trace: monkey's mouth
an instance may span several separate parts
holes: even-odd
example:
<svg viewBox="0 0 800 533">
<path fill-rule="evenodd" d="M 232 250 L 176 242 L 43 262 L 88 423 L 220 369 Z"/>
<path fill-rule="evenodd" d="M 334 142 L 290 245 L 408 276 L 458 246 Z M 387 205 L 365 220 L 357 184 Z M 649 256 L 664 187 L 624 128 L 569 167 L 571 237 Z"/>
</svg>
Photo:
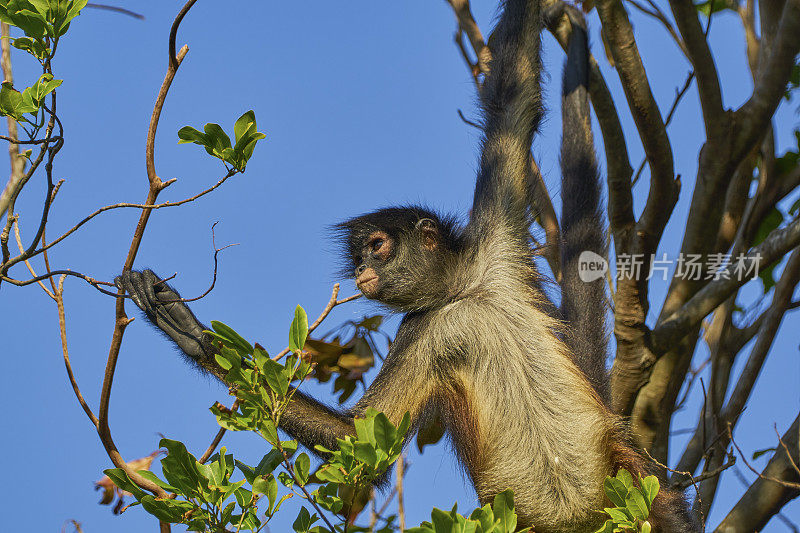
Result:
<svg viewBox="0 0 800 533">
<path fill-rule="evenodd" d="M 378 287 L 379 277 L 373 273 L 365 272 L 360 275 L 356 280 L 356 286 L 367 296 L 369 296 L 376 293 Z"/>
</svg>

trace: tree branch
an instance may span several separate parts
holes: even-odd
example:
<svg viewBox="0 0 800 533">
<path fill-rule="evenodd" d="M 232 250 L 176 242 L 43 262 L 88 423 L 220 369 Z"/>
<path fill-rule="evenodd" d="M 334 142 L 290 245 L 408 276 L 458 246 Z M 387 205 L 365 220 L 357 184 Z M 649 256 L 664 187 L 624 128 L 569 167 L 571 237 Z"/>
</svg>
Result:
<svg viewBox="0 0 800 533">
<path fill-rule="evenodd" d="M 734 121 L 738 126 L 735 138 L 734 150 L 745 150 L 758 139 L 769 122 L 782 98 L 797 55 L 800 51 L 800 39 L 796 36 L 800 35 L 800 0 L 786 0 L 776 35 L 770 39 L 769 53 L 759 66 L 753 93 L 749 100 L 734 113 Z"/>
<path fill-rule="evenodd" d="M 707 137 L 718 137 L 720 133 L 719 129 L 725 125 L 725 121 L 721 120 L 724 111 L 718 73 L 708 46 L 706 35 L 699 22 L 697 9 L 691 0 L 670 0 L 670 4 L 676 23 L 686 45 L 689 59 L 693 66 L 698 85 L 700 100 Z M 709 26 L 711 19 L 713 15 L 709 15 Z"/>
<path fill-rule="evenodd" d="M 716 529 L 714 533 L 733 533 L 741 531 L 762 531 L 771 518 L 782 509 L 785 504 L 800 495 L 800 489 L 787 486 L 784 481 L 799 486 L 800 476 L 791 465 L 793 461 L 796 465 L 800 460 L 800 414 L 779 441 L 786 445 L 786 448 L 779 446 L 767 465 L 756 480 L 748 489 Z"/>
<path fill-rule="evenodd" d="M 710 313 L 737 289 L 746 283 L 749 279 L 740 279 L 736 274 L 736 263 L 730 265 L 725 271 L 729 279 L 719 279 L 711 282 L 698 292 L 680 309 L 661 322 L 652 332 L 651 343 L 653 352 L 659 355 L 668 351 L 674 343 L 694 328 Z M 800 218 L 783 228 L 773 231 L 765 241 L 745 256 L 745 265 L 757 260 L 760 267 L 765 267 L 782 258 L 786 253 L 800 244 Z"/>
<path fill-rule="evenodd" d="M 124 330 L 132 320 L 125 314 L 122 290 L 120 288 L 115 307 L 116 317 L 101 393 L 98 417 L 98 433 L 106 451 L 115 466 L 124 470 L 133 482 L 160 497 L 167 497 L 167 493 L 159 486 L 143 477 L 128 466 L 113 441 L 108 420 L 110 397 L 116 365 L 119 355 Z M 169 39 L 170 55 L 168 69 L 158 95 L 149 124 L 145 155 L 149 190 L 145 204 L 150 205 L 154 204 L 160 191 L 173 181 L 162 182 L 155 172 L 154 156 L 155 135 L 162 108 L 172 82 L 178 69 L 188 50 L 188 46 L 184 46 L 178 54 L 174 57 L 175 37 L 180 21 L 196 0 L 190 0 L 184 6 L 173 24 Z M 140 216 L 123 269 L 131 270 L 152 209 L 144 209 Z"/>
<path fill-rule="evenodd" d="M 610 48 L 632 114 L 651 168 L 651 187 L 646 204 L 637 226 L 634 253 L 643 253 L 647 255 L 654 252 L 677 200 L 679 183 L 674 177 L 673 155 L 666 129 L 656 102 L 653 96 L 634 36 L 632 27 L 621 0 L 602 0 L 597 3 L 598 13 L 603 24 L 603 35 Z"/>
</svg>

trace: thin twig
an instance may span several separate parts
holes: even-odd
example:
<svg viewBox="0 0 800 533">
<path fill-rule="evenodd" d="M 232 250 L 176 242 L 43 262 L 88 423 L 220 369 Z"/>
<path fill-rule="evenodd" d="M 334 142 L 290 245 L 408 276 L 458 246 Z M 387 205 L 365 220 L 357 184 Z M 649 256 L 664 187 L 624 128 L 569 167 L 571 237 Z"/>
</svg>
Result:
<svg viewBox="0 0 800 533">
<path fill-rule="evenodd" d="M 15 221 L 13 225 L 14 233 L 17 244 L 20 252 L 24 251 L 19 225 L 19 221 L 18 217 L 15 217 Z M 47 293 L 51 298 L 55 299 L 54 295 L 51 291 L 47 289 L 41 280 L 38 280 L 37 282 L 45 293 Z M 26 259 L 25 264 L 27 268 L 33 277 L 36 278 L 37 276 L 30 261 Z"/>
<path fill-rule="evenodd" d="M 688 57 L 688 52 L 685 45 L 672 24 L 661 9 L 651 0 L 646 1 L 650 5 L 651 9 L 641 4 L 636 0 L 628 0 L 628 3 L 647 15 L 659 21 L 665 28 L 677 45 L 680 48 L 684 55 Z"/>
<path fill-rule="evenodd" d="M 784 442 L 777 428 L 777 424 L 774 424 L 774 430 L 778 438 L 779 442 L 784 449 L 786 453 L 788 459 L 790 463 L 793 468 L 798 474 L 800 477 L 800 469 L 792 457 L 792 455 L 786 444 Z"/>
<path fill-rule="evenodd" d="M 405 530 L 405 520 L 404 497 L 404 487 L 403 485 L 405 473 L 404 464 L 404 455 L 401 453 L 397 460 L 396 473 L 396 486 L 398 498 L 398 518 L 400 530 L 401 532 Z"/>
<path fill-rule="evenodd" d="M 482 126 L 475 122 L 467 119 L 464 115 L 460 107 L 457 111 L 457 112 L 462 121 L 468 125 L 478 129 L 482 131 Z"/>
<path fill-rule="evenodd" d="M 700 490 L 694 477 L 691 472 L 678 471 L 670 468 L 664 464 L 653 458 L 647 450 L 643 448 L 642 451 L 649 459 L 662 468 L 674 474 L 679 474 L 686 476 L 691 486 L 695 489 L 696 497 L 700 505 L 698 507 L 702 526 L 700 531 L 705 531 L 705 517 L 702 511 L 702 501 L 700 497 Z"/>
<path fill-rule="evenodd" d="M 176 52 L 176 38 L 178 29 L 184 17 L 196 2 L 198 0 L 188 0 L 176 17 L 170 29 L 168 50 L 169 56 L 169 68 L 172 70 L 177 70 L 182 59 Z"/>
<path fill-rule="evenodd" d="M 680 90 L 676 90 L 676 96 L 667 115 L 665 122 L 665 129 L 671 122 L 675 112 L 679 104 L 690 86 L 694 78 L 694 71 L 690 71 L 685 81 L 683 86 Z M 640 164 L 631 183 L 631 187 L 635 186 L 639 179 L 647 162 L 647 158 L 645 156 Z"/>
<path fill-rule="evenodd" d="M 62 348 L 62 353 L 65 366 L 71 386 L 76 397 L 87 416 L 98 431 L 99 429 L 99 421 L 97 417 L 93 412 L 84 398 L 75 378 L 70 359 L 67 343 L 66 323 L 64 302 L 63 295 L 63 286 L 67 275 L 62 275 L 59 279 L 58 286 L 54 298 L 57 304 L 59 321 L 59 329 Z"/>
<path fill-rule="evenodd" d="M 686 389 L 682 398 L 677 402 L 675 406 L 674 411 L 679 411 L 683 406 L 685 402 L 689 396 L 694 382 L 700 374 L 710 362 L 711 358 L 709 357 L 695 369 L 689 371 L 690 376 L 686 386 Z"/>
<path fill-rule="evenodd" d="M 221 441 L 223 437 L 226 432 L 226 429 L 221 427 L 204 453 L 198 460 L 199 463 L 204 464 L 211 456 Z M 230 407 L 230 411 L 235 411 L 239 407 L 240 403 L 239 399 L 237 398 Z"/>
<path fill-rule="evenodd" d="M 214 264 L 212 281 L 208 289 L 199 296 L 192 298 L 183 298 L 176 300 L 166 300 L 162 303 L 181 302 L 191 302 L 199 300 L 208 295 L 214 288 L 217 280 L 218 266 L 218 254 L 225 249 L 238 245 L 238 243 L 229 244 L 220 248 L 216 248 L 214 229 L 218 222 L 214 222 L 212 225 L 212 245 L 214 249 Z M 160 283 L 167 281 L 166 279 L 158 283 Z"/>
<path fill-rule="evenodd" d="M 338 283 L 334 285 L 331 297 L 323 311 L 313 324 L 310 325 L 308 329 L 308 334 L 314 331 L 330 313 L 334 307 L 354 300 L 360 298 L 363 294 L 357 294 L 338 300 L 340 286 Z M 291 351 L 289 347 L 287 347 L 272 359 L 276 361 L 281 359 Z"/>
<path fill-rule="evenodd" d="M 109 5 L 93 3 L 88 3 L 86 7 L 92 8 L 100 10 L 105 10 L 123 14 L 140 20 L 144 20 L 145 19 L 144 15 L 135 12 L 124 8 Z"/>
<path fill-rule="evenodd" d="M 38 145 L 53 141 L 59 138 L 59 136 L 53 136 L 48 139 L 41 139 L 21 140 L 16 137 L 16 132 L 11 136 L 0 135 L 0 140 L 4 140 L 9 142 L 13 144 L 24 145 Z M 10 117 L 6 117 L 10 119 Z"/>
<path fill-rule="evenodd" d="M 119 203 L 102 207 L 86 217 L 48 245 L 34 251 L 31 255 L 36 255 L 41 252 L 56 245 L 76 231 L 83 225 L 101 213 L 109 210 L 121 208 L 133 208 L 153 210 L 169 207 L 176 207 L 193 201 L 213 191 L 224 183 L 238 171 L 232 169 L 213 186 L 191 197 L 178 201 L 153 204 Z M 9 261 L 13 266 L 16 258 Z M 167 184 L 172 183 L 173 179 L 165 183 Z"/>
<path fill-rule="evenodd" d="M 734 466 L 736 462 L 736 456 L 731 456 L 727 462 L 711 471 L 704 472 L 696 476 L 692 476 L 692 481 L 686 480 L 675 483 L 672 487 L 683 490 L 696 483 L 718 476 L 725 470 Z"/>
<path fill-rule="evenodd" d="M 4 281 L 16 286 L 26 286 L 46 279 L 50 279 L 54 276 L 61 275 L 73 276 L 82 279 L 88 283 L 98 291 L 109 296 L 118 297 L 118 293 L 103 289 L 98 285 L 114 286 L 110 283 L 97 280 L 82 273 L 69 270 L 54 270 L 27 280 L 20 280 L 4 275 L 0 275 L 0 280 Z"/>
<path fill-rule="evenodd" d="M 754 468 L 747 460 L 744 454 L 735 441 L 732 435 L 731 423 L 729 421 L 728 426 L 728 436 L 731 442 L 738 452 L 746 466 L 755 474 L 760 478 L 769 481 L 771 481 L 787 488 L 795 490 L 800 490 L 800 483 L 789 482 L 780 479 L 765 475 Z"/>
</svg>

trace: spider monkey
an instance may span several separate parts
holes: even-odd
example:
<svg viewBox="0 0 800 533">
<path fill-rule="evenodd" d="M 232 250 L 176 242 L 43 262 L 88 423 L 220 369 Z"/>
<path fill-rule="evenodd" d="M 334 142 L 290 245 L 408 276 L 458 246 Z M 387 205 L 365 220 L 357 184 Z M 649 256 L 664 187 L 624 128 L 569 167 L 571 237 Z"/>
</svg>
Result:
<svg viewBox="0 0 800 533">
<path fill-rule="evenodd" d="M 603 398 L 607 394 L 605 312 L 602 280 L 585 288 L 572 272 L 564 275 L 562 313 L 568 324 L 551 314 L 552 306 L 542 289 L 528 232 L 532 219 L 529 194 L 530 146 L 541 117 L 540 86 L 540 35 L 543 17 L 538 0 L 507 0 L 493 36 L 493 59 L 480 96 L 484 118 L 482 148 L 471 215 L 465 225 L 421 207 L 389 207 L 357 217 L 337 225 L 356 284 L 365 296 L 405 314 L 382 368 L 361 399 L 349 411 L 335 411 L 297 390 L 281 421 L 281 428 L 312 450 L 316 444 L 335 449 L 336 439 L 354 433 L 353 419 L 370 406 L 384 413 L 396 424 L 408 410 L 415 429 L 438 415 L 444 422 L 455 451 L 473 483 L 482 505 L 507 488 L 513 489 L 520 527 L 533 526 L 537 532 L 590 532 L 604 522 L 596 510 L 609 505 L 603 493 L 603 479 L 621 468 L 646 475 L 655 469 L 629 444 L 625 425 L 609 411 Z M 575 253 L 583 248 L 604 254 L 605 238 L 600 209 L 600 188 L 589 124 L 586 96 L 588 52 L 585 31 L 575 23 L 564 76 L 563 223 L 565 271 L 576 269 Z M 216 365 L 211 338 L 175 291 L 149 270 L 125 272 L 116 281 L 157 326 L 175 342 L 194 364 L 224 380 L 224 371 Z M 685 532 L 698 530 L 681 494 L 664 487 L 656 498 L 649 519 L 657 532 Z"/>
</svg>

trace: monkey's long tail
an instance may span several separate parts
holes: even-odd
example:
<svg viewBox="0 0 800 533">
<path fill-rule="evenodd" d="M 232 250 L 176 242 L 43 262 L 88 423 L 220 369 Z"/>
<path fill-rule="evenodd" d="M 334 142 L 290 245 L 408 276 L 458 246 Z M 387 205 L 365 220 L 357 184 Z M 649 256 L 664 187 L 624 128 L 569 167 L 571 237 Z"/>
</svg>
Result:
<svg viewBox="0 0 800 533">
<path fill-rule="evenodd" d="M 606 327 L 607 303 L 604 278 L 592 281 L 583 281 L 579 274 L 579 259 L 582 253 L 590 252 L 607 259 L 606 233 L 602 205 L 600 177 L 595 156 L 588 99 L 589 65 L 588 38 L 582 17 L 571 12 L 572 31 L 563 75 L 562 102 L 563 135 L 561 149 L 562 190 L 561 247 L 562 281 L 562 314 L 569 326 L 568 341 L 573 351 L 575 360 L 601 396 L 608 401 L 609 388 L 606 367 L 608 335 Z"/>
</svg>

